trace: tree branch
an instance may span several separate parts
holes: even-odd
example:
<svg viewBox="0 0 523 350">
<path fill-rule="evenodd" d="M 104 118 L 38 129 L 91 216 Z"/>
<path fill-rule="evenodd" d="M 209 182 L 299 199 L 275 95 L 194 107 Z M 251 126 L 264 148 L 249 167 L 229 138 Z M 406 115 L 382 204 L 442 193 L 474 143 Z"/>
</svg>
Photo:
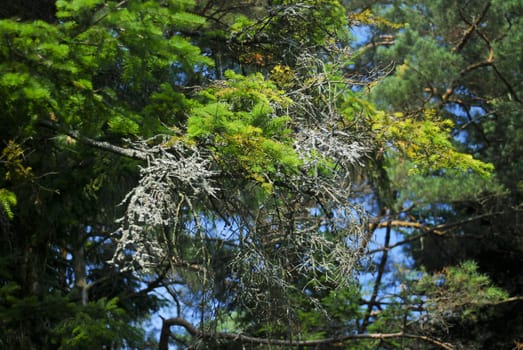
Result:
<svg viewBox="0 0 523 350">
<path fill-rule="evenodd" d="M 431 337 L 401 332 L 393 333 L 359 334 L 355 334 L 315 340 L 289 340 L 262 338 L 249 336 L 238 333 L 207 333 L 197 328 L 185 319 L 178 318 L 163 319 L 162 334 L 164 342 L 160 342 L 159 350 L 168 350 L 165 337 L 170 336 L 170 326 L 178 326 L 182 327 L 192 336 L 204 339 L 227 340 L 238 342 L 266 345 L 273 345 L 289 347 L 301 346 L 301 347 L 326 345 L 361 340 L 376 340 L 404 338 L 413 339 L 429 343 L 445 350 L 454 350 L 453 346 Z"/>
<path fill-rule="evenodd" d="M 511 84 L 501 73 L 494 64 L 493 66 L 492 66 L 496 74 L 501 80 L 507 88 L 513 99 L 517 101 L 518 103 L 523 105 L 523 102 L 519 97 L 513 88 Z"/>
<path fill-rule="evenodd" d="M 375 281 L 372 294 L 360 328 L 361 333 L 365 332 L 368 325 L 374 307 L 376 303 L 382 279 L 385 272 L 385 269 L 388 258 L 388 247 L 390 243 L 391 233 L 392 229 L 391 220 L 388 220 L 386 228 L 386 234 L 384 244 L 384 248 L 383 252 L 378 269 L 378 274 Z"/>
<path fill-rule="evenodd" d="M 372 250 L 368 252 L 369 255 L 383 251 L 389 251 L 394 248 L 411 242 L 421 238 L 429 234 L 433 234 L 439 236 L 445 236 L 448 230 L 451 228 L 462 225 L 488 217 L 501 214 L 504 212 L 492 212 L 471 217 L 455 222 L 434 226 L 436 227 L 431 227 L 418 222 L 414 222 L 398 220 L 392 220 L 388 222 L 382 222 L 375 224 L 375 228 L 381 228 L 388 227 L 389 223 L 391 227 L 414 228 L 424 231 L 416 235 L 412 235 L 405 239 L 384 247 Z M 460 236 L 460 238 L 465 238 L 465 236 Z"/>
<path fill-rule="evenodd" d="M 484 40 L 488 47 L 489 51 L 488 58 L 483 61 L 469 65 L 460 72 L 460 77 L 475 69 L 486 66 L 492 65 L 494 61 L 494 51 L 488 39 L 478 28 L 481 22 L 485 17 L 491 5 L 491 1 L 488 1 L 477 19 L 471 23 L 465 17 L 461 10 L 459 12 L 463 21 L 469 25 L 460 41 L 451 51 L 457 53 L 461 51 L 469 40 L 474 32 L 475 32 Z M 454 94 L 455 82 L 454 80 L 441 97 L 441 105 L 445 104 L 449 99 L 450 96 Z"/>
<path fill-rule="evenodd" d="M 486 15 L 491 5 L 491 1 L 487 2 L 482 12 L 474 22 L 469 24 L 469 26 L 462 37 L 459 43 L 453 48 L 452 49 L 453 52 L 457 52 L 461 51 L 472 35 L 478 26 Z M 460 10 L 460 14 L 463 20 L 467 22 L 462 14 Z"/>
<path fill-rule="evenodd" d="M 147 160 L 147 157 L 145 153 L 139 150 L 129 148 L 125 148 L 118 146 L 112 144 L 104 141 L 100 141 L 81 135 L 78 131 L 74 130 L 65 130 L 58 124 L 54 122 L 46 120 L 39 120 L 37 125 L 51 129 L 59 133 L 62 133 L 78 141 L 90 146 L 106 151 L 116 154 L 135 159 L 142 160 Z"/>
<path fill-rule="evenodd" d="M 419 222 L 406 221 L 402 220 L 393 220 L 371 224 L 375 226 L 375 228 L 385 228 L 389 226 L 395 227 L 412 228 L 420 229 L 426 232 L 435 234 L 440 236 L 444 235 L 447 230 L 451 228 L 496 215 L 500 215 L 504 213 L 504 211 L 496 211 L 494 212 L 489 212 L 469 217 L 465 219 L 454 222 L 432 226 L 428 226 Z"/>
<path fill-rule="evenodd" d="M 358 53 L 363 53 L 370 49 L 381 46 L 390 46 L 395 44 L 395 37 L 392 35 L 381 35 L 377 37 L 378 41 L 372 40 L 371 42 L 364 46 L 358 49 Z"/>
<path fill-rule="evenodd" d="M 443 235 L 444 233 L 440 229 L 444 227 L 442 225 L 434 227 L 429 227 L 423 224 L 418 222 L 414 222 L 398 220 L 390 220 L 392 221 L 378 223 L 377 228 L 393 227 L 414 228 L 424 230 L 422 231 L 426 231 L 439 235 Z"/>
<path fill-rule="evenodd" d="M 497 305 L 506 304 L 514 302 L 519 302 L 523 301 L 523 296 L 513 296 L 515 297 L 511 297 L 492 304 L 490 304 L 495 306 Z"/>
</svg>

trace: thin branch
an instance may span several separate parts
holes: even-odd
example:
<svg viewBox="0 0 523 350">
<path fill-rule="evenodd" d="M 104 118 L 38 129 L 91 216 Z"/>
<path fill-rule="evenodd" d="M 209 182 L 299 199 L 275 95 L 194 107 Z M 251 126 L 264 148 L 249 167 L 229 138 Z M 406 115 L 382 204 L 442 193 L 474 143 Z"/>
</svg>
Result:
<svg viewBox="0 0 523 350">
<path fill-rule="evenodd" d="M 469 25 L 468 29 L 465 31 L 461 41 L 450 51 L 457 53 L 461 51 L 469 40 L 474 32 L 475 32 L 484 40 L 488 47 L 489 51 L 488 58 L 483 61 L 469 65 L 460 72 L 460 76 L 463 76 L 473 70 L 481 67 L 493 65 L 494 61 L 494 51 L 487 36 L 477 29 L 485 17 L 492 3 L 489 0 L 485 5 L 481 13 L 475 21 L 471 23 L 466 19 L 461 10 L 459 12 L 462 20 Z M 441 105 L 445 104 L 454 93 L 455 85 L 456 81 L 453 81 L 449 86 L 441 97 Z"/>
<path fill-rule="evenodd" d="M 160 336 L 158 349 L 161 350 L 168 350 L 169 346 L 169 337 L 171 336 L 170 327 L 172 324 L 173 326 L 172 320 L 174 319 L 164 319 L 161 315 L 160 317 L 162 320 L 162 327 Z M 191 332 L 188 329 L 189 333 Z"/>
<path fill-rule="evenodd" d="M 478 18 L 472 23 L 469 26 L 465 32 L 459 43 L 452 50 L 453 52 L 457 52 L 461 51 L 468 41 L 472 35 L 486 15 L 491 5 L 491 1 L 487 2 L 482 12 Z M 462 18 L 465 22 L 466 21 L 463 15 Z M 461 10 L 460 13 L 462 15 Z"/>
<path fill-rule="evenodd" d="M 383 228 L 391 226 L 391 227 L 414 228 L 419 229 L 433 233 L 438 235 L 442 235 L 444 234 L 441 230 L 442 225 L 437 226 L 432 228 L 418 222 L 414 222 L 398 220 L 392 220 L 390 221 L 378 223 L 376 227 L 379 228 Z"/>
<path fill-rule="evenodd" d="M 510 94 L 518 103 L 523 104 L 523 102 L 518 96 L 511 84 L 501 73 L 494 64 L 492 66 L 496 74 L 501 80 L 507 88 Z"/>
<path fill-rule="evenodd" d="M 462 225 L 488 217 L 501 214 L 504 212 L 493 212 L 474 216 L 460 221 L 440 225 L 432 227 L 416 222 L 398 220 L 394 220 L 387 222 L 383 222 L 376 224 L 374 224 L 376 228 L 381 228 L 386 227 L 390 224 L 392 227 L 413 228 L 422 230 L 424 232 L 410 236 L 404 240 L 400 241 L 388 246 L 372 250 L 368 252 L 369 255 L 383 251 L 388 251 L 421 238 L 429 234 L 433 234 L 437 236 L 445 236 L 450 228 Z M 465 238 L 465 236 L 461 236 L 460 238 Z"/>
<path fill-rule="evenodd" d="M 370 49 L 381 46 L 391 46 L 395 44 L 395 37 L 392 35 L 381 35 L 377 37 L 378 41 L 372 41 L 366 45 L 360 48 L 358 51 L 359 54 L 363 53 Z"/>
<path fill-rule="evenodd" d="M 488 59 L 484 61 L 478 62 L 471 64 L 462 70 L 460 71 L 460 75 L 463 76 L 472 71 L 478 68 L 494 65 L 492 64 L 495 62 L 493 58 L 489 57 L 492 55 L 490 53 Z"/>
<path fill-rule="evenodd" d="M 365 314 L 360 328 L 361 333 L 365 332 L 370 320 L 371 314 L 373 309 L 376 304 L 377 299 L 379 290 L 381 286 L 381 282 L 384 274 L 386 265 L 388 258 L 388 249 L 384 249 L 382 257 L 378 269 L 378 274 L 375 281 L 372 294 Z M 390 241 L 392 228 L 391 221 L 389 220 L 386 227 L 386 235 L 385 237 L 384 248 L 388 248 Z"/>
<path fill-rule="evenodd" d="M 51 129 L 57 132 L 62 133 L 78 141 L 90 146 L 103 150 L 116 154 L 135 159 L 142 160 L 147 160 L 146 153 L 136 149 L 120 147 L 104 141 L 99 141 L 82 135 L 76 130 L 65 130 L 58 124 L 54 122 L 46 120 L 39 120 L 37 125 Z"/>
<path fill-rule="evenodd" d="M 142 297 L 155 290 L 160 287 L 165 280 L 168 270 L 166 268 L 158 274 L 157 278 L 152 281 L 148 282 L 145 287 L 137 291 L 130 293 L 129 292 L 129 297 L 132 298 Z"/>
<path fill-rule="evenodd" d="M 435 226 L 430 226 L 417 222 L 398 220 L 392 220 L 385 222 L 381 222 L 373 225 L 377 228 L 384 228 L 390 226 L 394 227 L 413 228 L 420 229 L 428 233 L 432 233 L 440 236 L 444 235 L 447 230 L 451 228 L 496 215 L 500 215 L 504 213 L 504 211 L 495 211 L 473 216 L 459 221 L 443 224 Z"/>
<path fill-rule="evenodd" d="M 411 236 L 405 239 L 406 240 L 399 241 L 393 244 L 386 247 L 383 247 L 371 250 L 368 253 L 368 255 L 372 255 L 379 252 L 385 251 L 389 251 L 397 247 L 417 240 L 420 239 L 428 234 L 428 232 L 424 232 L 419 234 Z"/>
<path fill-rule="evenodd" d="M 516 296 L 512 297 L 490 304 L 495 306 L 497 305 L 506 304 L 514 302 L 523 301 L 523 296 Z"/>
</svg>

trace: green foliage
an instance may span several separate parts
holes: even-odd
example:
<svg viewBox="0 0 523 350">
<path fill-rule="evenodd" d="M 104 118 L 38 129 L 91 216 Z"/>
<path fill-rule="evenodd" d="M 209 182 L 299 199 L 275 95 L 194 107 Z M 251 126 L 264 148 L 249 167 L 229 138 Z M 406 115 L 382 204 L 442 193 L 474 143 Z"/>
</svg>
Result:
<svg viewBox="0 0 523 350">
<path fill-rule="evenodd" d="M 425 302 L 427 310 L 439 319 L 447 317 L 452 318 L 456 317 L 462 320 L 474 321 L 476 318 L 481 316 L 482 307 L 498 303 L 502 301 L 508 297 L 507 292 L 493 285 L 490 279 L 487 275 L 479 273 L 477 264 L 472 261 L 465 261 L 458 266 L 445 268 L 441 273 L 431 275 L 427 274 L 423 275 L 415 287 L 416 290 L 420 291 L 428 298 Z"/>
<path fill-rule="evenodd" d="M 64 18 L 73 16 L 77 16 L 79 14 L 88 12 L 92 10 L 101 5 L 105 1 L 99 0 L 75 0 L 71 1 L 57 0 L 56 5 L 58 10 L 57 15 L 58 18 Z"/>
<path fill-rule="evenodd" d="M 119 306 L 117 299 L 108 300 L 104 298 L 91 302 L 84 306 L 76 303 L 67 297 L 61 296 L 55 292 L 48 293 L 44 298 L 30 297 L 20 298 L 20 286 L 12 283 L 0 287 L 0 312 L 2 316 L 3 329 L 0 333 L 0 345 L 6 348 L 14 348 L 21 347 L 29 349 L 43 348 L 74 349 L 85 349 L 102 348 L 106 346 L 127 346 L 131 348 L 137 348 L 143 341 L 144 337 L 142 331 L 133 325 L 127 313 Z"/>
<path fill-rule="evenodd" d="M 107 125 L 108 123 L 109 129 L 113 132 L 118 133 L 124 135 L 135 135 L 139 134 L 140 130 L 140 125 L 135 121 L 133 119 L 139 119 L 139 117 L 135 116 L 132 118 L 128 115 L 124 117 L 120 115 L 116 115 L 108 120 Z"/>
<path fill-rule="evenodd" d="M 31 167 L 24 165 L 24 159 L 25 157 L 23 148 L 12 140 L 10 140 L 6 146 L 2 151 L 2 153 L 0 156 L 0 162 L 2 162 L 5 168 L 5 174 L 3 174 L 3 178 L 8 181 L 19 182 L 31 179 L 33 175 Z"/>
<path fill-rule="evenodd" d="M 324 46 L 331 46 L 338 42 L 346 41 L 349 36 L 346 24 L 345 10 L 340 0 L 306 0 L 304 1 L 272 1 L 273 10 L 267 11 L 270 7 L 256 6 L 251 6 L 244 15 L 232 16 L 229 27 L 225 29 L 225 33 L 232 32 L 234 48 L 241 63 L 259 68 L 265 67 L 284 62 L 287 64 L 294 63 L 304 48 L 312 48 L 316 50 Z"/>
<path fill-rule="evenodd" d="M 322 339 L 330 336 L 337 331 L 341 329 L 352 329 L 357 326 L 356 322 L 361 316 L 361 310 L 359 302 L 361 297 L 358 287 L 354 285 L 348 288 L 325 291 L 317 291 L 318 305 L 315 307 L 304 303 L 301 310 L 297 310 L 297 314 L 299 331 L 300 336 L 307 340 L 318 339 Z"/>
<path fill-rule="evenodd" d="M 389 27 L 393 29 L 399 29 L 405 27 L 405 25 L 401 23 L 395 23 L 381 16 L 377 15 L 369 8 L 366 8 L 358 12 L 349 14 L 349 18 L 351 25 L 357 25 L 355 26 L 364 25 L 371 26 L 384 27 L 388 28 Z"/>
<path fill-rule="evenodd" d="M 473 172 L 483 177 L 489 177 L 493 169 L 493 165 L 474 159 L 472 155 L 460 152 L 455 147 L 451 141 L 451 130 L 453 123 L 448 120 L 440 120 L 435 116 L 434 111 L 425 111 L 422 121 L 409 117 L 405 117 L 400 112 L 391 116 L 384 113 L 376 113 L 377 118 L 373 126 L 381 140 L 392 145 L 391 155 L 397 152 L 411 162 L 412 166 L 409 170 L 410 174 L 417 173 L 425 174 L 438 170 L 447 169 L 464 173 Z"/>
<path fill-rule="evenodd" d="M 56 327 L 54 331 L 57 341 L 58 349 L 63 350 L 102 348 L 106 346 L 126 346 L 130 348 L 135 348 L 143 338 L 143 334 L 129 323 L 130 319 L 126 315 L 125 311 L 118 306 L 118 302 L 117 298 L 109 300 L 103 298 L 80 307 L 74 305 L 73 317 L 67 318 Z"/>
<path fill-rule="evenodd" d="M 415 110 L 419 106 L 430 100 L 430 94 L 436 91 L 443 93 L 447 88 L 449 78 L 459 74 L 459 67 L 463 65 L 463 57 L 453 52 L 449 52 L 448 48 L 443 47 L 432 38 L 423 37 L 409 28 L 398 34 L 396 44 L 389 50 L 380 47 L 379 54 L 385 62 L 396 62 L 396 74 L 389 76 L 374 88 L 372 92 L 373 98 L 379 107 L 388 109 L 406 111 Z M 425 87 L 430 78 L 430 87 L 434 91 L 424 91 L 420 86 Z M 412 95 L 406 96 L 405 92 L 412 92 Z"/>
<path fill-rule="evenodd" d="M 58 295 L 57 293 L 51 292 L 41 298 L 34 296 L 22 296 L 22 290 L 21 286 L 13 282 L 0 286 L 0 313 L 2 316 L 2 331 L 0 331 L 0 345 L 6 349 L 23 348 L 29 349 L 46 348 L 51 344 L 51 328 L 61 319 L 70 316 L 69 312 L 72 305 L 67 299 Z"/>
<path fill-rule="evenodd" d="M 93 148 L 82 141 L 85 136 L 100 144 L 125 145 L 129 137 L 147 137 L 164 132 L 185 122 L 189 97 L 180 86 L 213 63 L 191 40 L 179 32 L 194 30 L 204 23 L 204 18 L 191 12 L 193 1 L 76 1 L 45 2 L 57 18 L 46 16 L 45 20 L 23 21 L 24 16 L 4 20 L 4 8 L 0 10 L 0 106 L 0 138 L 3 142 L 0 160 L 0 234 L 3 244 L 0 252 L 7 260 L 1 262 L 0 347 L 28 349 L 84 348 L 88 349 L 118 346 L 136 348 L 144 337 L 136 323 L 157 306 L 155 297 L 145 295 L 139 298 L 131 297 L 141 286 L 134 277 L 118 272 L 107 263 L 114 249 L 114 242 L 110 236 L 122 208 L 117 206 L 138 175 L 137 161 L 116 156 L 107 150 Z M 81 292 L 82 272 L 97 286 L 89 290 L 85 307 L 72 296 Z M 20 12 L 31 12 L 36 5 L 22 2 Z M 37 8 L 45 7 L 42 0 Z M 118 306 L 115 297 L 121 297 Z"/>
<path fill-rule="evenodd" d="M 360 16 L 353 16 L 355 24 L 370 27 L 372 39 L 361 44 L 356 66 L 364 67 L 372 60 L 382 67 L 391 67 L 391 71 L 370 86 L 370 99 L 389 114 L 377 122 L 375 130 L 386 134 L 383 152 L 386 174 L 380 184 L 391 192 L 397 205 L 386 207 L 399 214 L 392 215 L 395 219 L 420 224 L 420 230 L 405 226 L 398 229 L 411 244 L 405 251 L 414 258 L 414 266 L 427 266 L 435 275 L 424 275 L 429 281 L 433 277 L 432 296 L 438 302 L 432 311 L 441 329 L 430 332 L 459 346 L 478 349 L 510 348 L 521 332 L 519 303 L 497 303 L 506 296 L 483 279 L 477 271 L 486 271 L 490 279 L 514 295 L 520 295 L 523 290 L 517 276 L 521 274 L 521 249 L 517 232 L 521 232 L 521 224 L 512 218 L 520 217 L 521 197 L 518 185 L 521 181 L 521 141 L 521 105 L 521 84 L 517 78 L 521 73 L 521 54 L 513 50 L 516 40 L 520 40 L 523 32 L 520 17 L 523 9 L 520 1 L 468 1 L 439 0 L 435 1 L 397 1 L 393 3 L 379 1 L 367 11 L 364 2 L 355 1 L 351 5 Z M 373 15 L 390 22 L 406 24 L 399 30 L 373 22 Z M 476 271 L 468 262 L 458 267 L 445 267 L 458 261 L 477 261 Z M 439 237 L 423 227 L 445 226 Z M 436 275 L 440 276 L 441 289 L 435 292 Z M 393 319 L 401 319 L 402 312 L 400 307 Z M 463 289 L 463 302 L 470 305 L 458 304 Z M 431 326 L 422 322 L 417 322 L 420 328 Z M 387 329 L 385 320 L 381 329 Z M 496 327 L 501 323 L 509 327 Z M 442 296 L 446 290 L 448 299 Z"/>
<path fill-rule="evenodd" d="M 460 170 L 459 167 L 453 168 L 448 168 L 437 170 L 432 173 L 428 172 L 422 173 L 418 171 L 414 172 L 412 170 L 415 166 L 411 164 L 407 159 L 389 157 L 386 167 L 388 176 L 391 182 L 391 186 L 397 191 L 397 195 L 396 202 L 398 211 L 404 206 L 416 205 L 419 208 L 432 204 L 443 203 L 456 203 L 479 200 L 488 193 L 502 195 L 505 190 L 494 176 L 485 177 L 480 174 Z"/>
<path fill-rule="evenodd" d="M 245 77 L 228 70 L 226 74 L 227 80 L 220 85 L 205 90 L 200 93 L 200 105 L 191 109 L 191 115 L 188 120 L 187 133 L 189 140 L 195 140 L 210 148 L 222 165 L 228 168 L 236 166 L 268 190 L 272 189 L 271 182 L 274 174 L 280 171 L 287 173 L 296 171 L 301 162 L 291 146 L 293 141 L 289 125 L 290 117 L 283 115 L 279 115 L 291 102 L 271 81 L 265 80 L 261 74 L 257 74 Z"/>
<path fill-rule="evenodd" d="M 14 193 L 7 190 L 3 188 L 0 188 L 0 206 L 4 212 L 8 219 L 13 219 L 14 215 L 12 209 L 17 203 L 16 197 Z"/>
</svg>

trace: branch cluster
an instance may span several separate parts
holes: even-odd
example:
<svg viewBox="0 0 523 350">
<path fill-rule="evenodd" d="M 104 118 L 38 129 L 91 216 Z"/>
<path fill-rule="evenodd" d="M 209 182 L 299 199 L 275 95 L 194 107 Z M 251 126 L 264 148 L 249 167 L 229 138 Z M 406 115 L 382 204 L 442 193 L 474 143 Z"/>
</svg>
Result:
<svg viewBox="0 0 523 350">
<path fill-rule="evenodd" d="M 127 208 L 125 216 L 118 221 L 123 225 L 119 232 L 118 247 L 113 258 L 113 262 L 122 262 L 128 259 L 128 253 L 133 252 L 132 263 L 128 267 L 150 270 L 169 257 L 169 250 L 165 248 L 171 244 L 165 235 L 167 230 L 171 231 L 184 222 L 179 222 L 181 206 L 190 204 L 190 200 L 200 196 L 215 196 L 217 189 L 213 186 L 212 178 L 216 173 L 211 167 L 210 155 L 188 146 L 179 142 L 173 143 L 167 142 L 167 138 L 163 137 L 163 143 L 152 140 L 134 142 L 133 147 L 146 155 L 147 165 L 140 169 L 141 177 L 137 186 L 128 193 L 122 202 Z"/>
<path fill-rule="evenodd" d="M 262 320 L 287 320 L 294 314 L 292 298 L 310 299 L 312 305 L 320 305 L 310 297 L 310 289 L 345 287 L 353 282 L 353 271 L 366 251 L 371 232 L 367 229 L 365 209 L 350 201 L 350 176 L 353 170 L 362 165 L 362 160 L 372 147 L 365 136 L 357 132 L 340 110 L 340 101 L 344 101 L 350 93 L 350 83 L 340 78 L 341 60 L 328 67 L 321 59 L 305 53 L 295 71 L 295 80 L 302 87 L 294 89 L 287 94 L 295 102 L 285 110 L 275 109 L 289 116 L 294 127 L 294 151 L 301 164 L 295 169 L 263 173 L 272 187 L 269 191 L 252 179 L 232 168 L 226 169 L 224 163 L 213 156 L 212 149 L 220 145 L 199 144 L 192 146 L 178 142 L 141 142 L 132 146 L 147 155 L 147 165 L 141 169 L 141 178 L 138 184 L 124 199 L 128 211 L 122 219 L 118 248 L 113 261 L 127 268 L 150 272 L 163 264 L 170 264 L 174 276 L 190 279 L 179 270 L 195 266 L 204 288 L 211 289 L 224 285 L 219 296 L 212 296 L 234 304 L 237 309 L 256 315 Z M 200 303 L 211 305 L 208 298 Z"/>
</svg>

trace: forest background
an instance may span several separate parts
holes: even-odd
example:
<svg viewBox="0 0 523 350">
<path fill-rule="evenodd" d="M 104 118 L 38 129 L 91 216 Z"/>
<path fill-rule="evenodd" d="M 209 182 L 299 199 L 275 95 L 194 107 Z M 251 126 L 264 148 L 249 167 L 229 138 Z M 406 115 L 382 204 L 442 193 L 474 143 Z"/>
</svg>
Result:
<svg viewBox="0 0 523 350">
<path fill-rule="evenodd" d="M 517 0 L 418 1 L 258 0 L 201 1 L 181 0 L 27 0 L 0 2 L 0 317 L 0 348 L 11 349 L 523 349 L 523 277 L 522 194 L 523 4 Z"/>
</svg>

